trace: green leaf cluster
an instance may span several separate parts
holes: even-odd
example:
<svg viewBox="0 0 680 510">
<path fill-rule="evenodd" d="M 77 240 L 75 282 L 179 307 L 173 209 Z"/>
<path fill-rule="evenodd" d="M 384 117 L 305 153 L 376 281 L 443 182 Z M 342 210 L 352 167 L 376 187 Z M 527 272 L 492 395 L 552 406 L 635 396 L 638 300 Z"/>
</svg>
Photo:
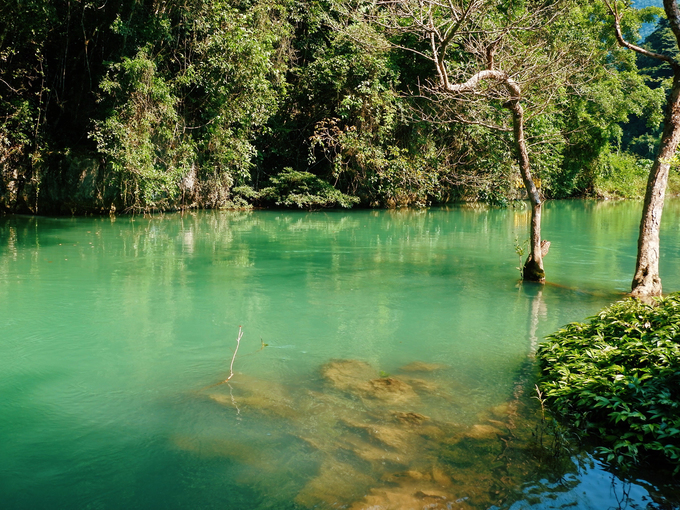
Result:
<svg viewBox="0 0 680 510">
<path fill-rule="evenodd" d="M 266 203 L 273 203 L 278 206 L 293 207 L 310 210 L 333 207 L 349 208 L 358 203 L 359 199 L 342 193 L 327 182 L 308 172 L 301 172 L 286 168 L 275 176 L 271 177 L 269 186 L 264 188 L 258 193 L 252 196 L 257 200 Z"/>
<path fill-rule="evenodd" d="M 673 468 L 676 473 L 680 470 L 680 293 L 646 304 L 636 299 L 621 301 L 605 309 L 587 323 L 573 323 L 548 337 L 536 354 L 541 368 L 540 386 L 549 409 L 565 423 L 585 437 L 589 437 L 599 445 L 599 451 L 607 461 L 622 467 L 629 467 L 640 463 L 661 461 Z"/>
</svg>

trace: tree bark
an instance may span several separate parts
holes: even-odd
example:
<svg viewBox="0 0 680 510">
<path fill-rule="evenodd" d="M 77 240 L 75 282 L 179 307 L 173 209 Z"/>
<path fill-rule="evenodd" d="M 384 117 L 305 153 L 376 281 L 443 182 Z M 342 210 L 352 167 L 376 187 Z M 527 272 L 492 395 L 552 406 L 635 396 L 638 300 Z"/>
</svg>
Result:
<svg viewBox="0 0 680 510">
<path fill-rule="evenodd" d="M 513 131 L 518 153 L 518 158 L 521 176 L 532 207 L 531 222 L 530 253 L 525 263 L 522 271 L 524 280 L 536 282 L 545 282 L 545 275 L 541 242 L 541 214 L 542 204 L 539 193 L 532 178 L 529 159 L 524 136 L 524 122 L 523 109 L 518 99 L 514 98 L 504 105 L 511 110 L 513 119 Z"/>
<path fill-rule="evenodd" d="M 614 20 L 614 28 L 617 39 L 620 45 L 636 52 L 668 63 L 674 72 L 672 89 L 668 98 L 664 121 L 664 128 L 658 152 L 648 178 L 642 216 L 639 231 L 636 267 L 630 293 L 636 297 L 661 295 L 662 287 L 659 271 L 660 237 L 660 225 L 671 162 L 680 141 L 680 62 L 671 56 L 653 52 L 625 41 L 621 27 L 622 13 L 619 12 L 617 3 L 610 0 L 603 0 Z M 680 11 L 676 0 L 663 0 L 663 6 L 677 45 L 680 49 Z"/>
<path fill-rule="evenodd" d="M 662 295 L 662 286 L 659 274 L 660 226 L 665 194 L 669 175 L 671 160 L 680 142 L 680 78 L 678 72 L 675 72 L 670 96 L 668 100 L 663 132 L 658 153 L 650 173 L 648 180 L 639 232 L 636 269 L 632 284 L 631 295 L 636 296 L 649 296 Z"/>
</svg>

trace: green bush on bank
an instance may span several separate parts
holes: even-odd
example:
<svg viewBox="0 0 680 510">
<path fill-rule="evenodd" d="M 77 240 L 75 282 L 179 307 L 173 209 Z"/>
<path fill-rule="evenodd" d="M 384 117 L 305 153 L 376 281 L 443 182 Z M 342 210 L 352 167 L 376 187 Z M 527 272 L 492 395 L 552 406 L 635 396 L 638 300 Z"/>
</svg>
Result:
<svg viewBox="0 0 680 510">
<path fill-rule="evenodd" d="M 632 154 L 625 152 L 614 152 L 606 149 L 597 160 L 597 169 L 593 185 L 595 195 L 604 198 L 644 198 L 647 180 L 653 161 L 639 158 Z"/>
<path fill-rule="evenodd" d="M 545 395 L 547 407 L 562 421 L 582 436 L 592 438 L 599 446 L 599 452 L 605 454 L 607 461 L 624 468 L 638 463 L 662 460 L 672 466 L 676 472 L 680 471 L 680 343 L 680 292 L 646 305 L 634 298 L 619 302 L 605 309 L 587 323 L 572 323 L 550 336 L 536 354 L 542 371 L 539 387 Z"/>
<path fill-rule="evenodd" d="M 592 184 L 594 196 L 607 199 L 616 198 L 637 199 L 644 198 L 648 178 L 654 161 L 642 158 L 628 152 L 615 152 L 607 148 L 596 161 Z M 666 193 L 670 196 L 680 196 L 680 174 L 678 174 L 678 163 L 673 161 Z"/>
<path fill-rule="evenodd" d="M 276 176 L 270 178 L 271 186 L 262 189 L 259 193 L 255 192 L 252 196 L 264 204 L 274 204 L 278 206 L 291 207 L 311 210 L 329 207 L 335 207 L 350 208 L 359 202 L 358 198 L 341 193 L 327 182 L 308 172 L 299 172 L 287 167 Z"/>
</svg>

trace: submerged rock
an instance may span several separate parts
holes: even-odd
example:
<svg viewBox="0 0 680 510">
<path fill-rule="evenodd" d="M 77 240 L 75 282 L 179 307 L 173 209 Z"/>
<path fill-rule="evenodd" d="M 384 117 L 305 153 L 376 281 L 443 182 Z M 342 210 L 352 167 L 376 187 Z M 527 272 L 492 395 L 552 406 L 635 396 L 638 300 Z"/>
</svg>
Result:
<svg viewBox="0 0 680 510">
<path fill-rule="evenodd" d="M 361 501 L 355 502 L 349 510 L 449 510 L 453 508 L 460 508 L 467 509 L 472 507 L 461 505 L 446 492 L 431 486 L 431 484 L 416 480 L 412 482 L 394 487 L 373 488 Z M 451 505 L 456 502 L 456 506 Z"/>
<path fill-rule="evenodd" d="M 343 391 L 350 391 L 355 389 L 360 385 L 373 378 L 377 375 L 377 371 L 373 369 L 370 365 L 364 362 L 356 360 L 334 360 L 322 366 L 321 373 L 324 379 L 330 383 L 336 388 Z"/>
<path fill-rule="evenodd" d="M 354 510 L 422 510 L 488 508 L 506 501 L 531 465 L 524 450 L 517 446 L 520 440 L 516 425 L 518 410 L 517 395 L 509 401 L 491 408 L 481 409 L 465 380 L 450 373 L 432 374 L 444 365 L 416 362 L 402 367 L 403 375 L 377 378 L 377 371 L 367 363 L 356 360 L 333 360 L 320 368 L 324 383 L 315 389 L 242 377 L 228 385 L 220 385 L 202 393 L 221 405 L 237 407 L 242 416 L 250 410 L 263 414 L 277 430 L 287 430 L 303 441 L 297 450 L 302 458 L 320 463 L 316 476 L 312 476 L 298 493 L 296 503 L 303 508 L 342 508 Z M 250 465 L 263 445 L 240 448 L 230 441 L 201 441 L 198 445 L 183 439 L 175 442 L 181 447 L 201 455 L 226 455 Z M 272 456 L 271 464 L 287 465 L 289 458 L 281 463 L 274 443 L 267 443 L 270 448 L 260 459 Z M 252 464 L 257 470 L 262 459 Z"/>
<path fill-rule="evenodd" d="M 368 436 L 384 445 L 399 451 L 405 451 L 410 441 L 414 439 L 415 435 L 402 428 L 374 423 L 363 423 L 347 420 L 342 421 L 347 427 L 362 430 L 366 432 Z"/>
<path fill-rule="evenodd" d="M 293 419 L 298 415 L 298 404 L 291 395 L 287 387 L 279 383 L 240 376 L 239 383 L 223 384 L 216 387 L 207 397 L 220 404 L 237 409 L 239 413 L 250 409 L 275 417 Z"/>
<path fill-rule="evenodd" d="M 465 435 L 470 438 L 475 439 L 494 439 L 504 434 L 500 429 L 489 424 L 475 424 L 467 431 Z"/>
<path fill-rule="evenodd" d="M 394 404 L 399 403 L 410 403 L 419 398 L 410 385 L 396 378 L 388 377 L 384 378 L 374 379 L 361 384 L 356 387 L 357 392 L 363 397 L 367 398 L 376 399 Z"/>
<path fill-rule="evenodd" d="M 452 484 L 451 479 L 441 467 L 435 465 L 432 469 L 432 479 L 441 487 L 448 487 Z"/>
<path fill-rule="evenodd" d="M 294 419 L 299 413 L 296 408 L 295 403 L 291 400 L 274 396 L 256 394 L 254 395 L 240 397 L 237 404 L 244 410 L 249 408 L 254 409 L 260 412 L 276 416 L 282 418 L 287 418 Z"/>
<path fill-rule="evenodd" d="M 296 497 L 295 502 L 303 507 L 312 508 L 320 506 L 325 507 L 343 507 L 354 500 L 376 482 L 374 478 L 357 470 L 354 466 L 330 457 L 322 462 L 318 475 L 309 481 Z"/>
<path fill-rule="evenodd" d="M 416 361 L 403 366 L 399 370 L 399 372 L 431 372 L 441 370 L 448 368 L 447 365 L 439 363 L 429 363 L 418 361 Z"/>
<path fill-rule="evenodd" d="M 444 393 L 444 389 L 442 385 L 436 382 L 414 377 L 408 376 L 400 376 L 400 380 L 408 384 L 417 392 L 421 394 L 439 395 Z"/>
<path fill-rule="evenodd" d="M 344 434 L 339 444 L 341 448 L 351 453 L 361 460 L 371 463 L 374 472 L 378 473 L 384 470 L 387 465 L 408 466 L 413 459 L 402 452 L 396 451 L 392 449 L 387 449 L 383 446 L 373 444 L 362 439 L 357 434 Z"/>
<path fill-rule="evenodd" d="M 389 414 L 391 414 L 395 420 L 401 423 L 411 425 L 419 425 L 431 419 L 429 417 L 415 412 L 409 412 L 393 411 Z"/>
<path fill-rule="evenodd" d="M 321 370 L 322 377 L 335 388 L 362 398 L 392 404 L 404 404 L 416 402 L 418 397 L 411 385 L 397 378 L 389 377 L 375 378 L 377 372 L 369 364 L 356 360 L 334 360 L 324 365 Z"/>
</svg>

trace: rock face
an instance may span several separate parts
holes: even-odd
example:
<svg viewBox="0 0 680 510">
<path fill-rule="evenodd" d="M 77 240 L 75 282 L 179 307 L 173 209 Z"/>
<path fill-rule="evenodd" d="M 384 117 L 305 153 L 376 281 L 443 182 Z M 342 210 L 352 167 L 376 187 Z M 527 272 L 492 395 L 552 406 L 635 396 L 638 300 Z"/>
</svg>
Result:
<svg viewBox="0 0 680 510">
<path fill-rule="evenodd" d="M 395 376 L 377 377 L 379 371 L 365 362 L 357 360 L 333 360 L 320 367 L 322 386 L 313 390 L 273 383 L 241 376 L 229 385 L 218 385 L 206 393 L 211 401 L 232 408 L 242 416 L 255 412 L 272 421 L 278 431 L 288 431 L 300 440 L 300 448 L 317 461 L 316 475 L 309 477 L 297 494 L 295 502 L 303 508 L 348 508 L 352 510 L 408 510 L 468 509 L 500 505 L 520 483 L 513 480 L 516 473 L 527 469 L 523 455 L 513 444 L 517 442 L 516 403 L 506 403 L 486 410 L 475 422 L 464 426 L 436 415 L 441 408 L 458 410 L 461 384 L 441 373 L 445 366 L 416 362 L 402 367 Z M 245 456 L 233 443 L 211 442 L 217 451 L 236 457 Z"/>
<path fill-rule="evenodd" d="M 117 180 L 110 170 L 90 154 L 73 154 L 66 155 L 53 154 L 44 162 L 45 168 L 31 176 L 26 175 L 25 171 L 15 170 L 13 174 L 2 174 L 0 181 L 0 209 L 13 212 L 39 214 L 56 214 L 93 213 L 98 214 L 116 212 L 115 204 L 119 205 L 120 191 Z"/>
<path fill-rule="evenodd" d="M 415 425 L 419 425 L 429 420 L 430 418 L 424 415 L 414 412 L 400 412 L 396 411 L 391 413 L 395 419 L 404 424 Z"/>
</svg>

